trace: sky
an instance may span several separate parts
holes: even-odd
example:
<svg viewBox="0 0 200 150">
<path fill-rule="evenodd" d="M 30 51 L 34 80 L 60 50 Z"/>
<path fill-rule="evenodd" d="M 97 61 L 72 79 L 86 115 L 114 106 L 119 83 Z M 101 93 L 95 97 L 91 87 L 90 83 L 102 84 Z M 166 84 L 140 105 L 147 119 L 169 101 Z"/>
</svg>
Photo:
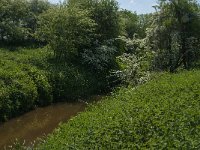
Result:
<svg viewBox="0 0 200 150">
<path fill-rule="evenodd" d="M 121 8 L 133 11 L 135 11 L 139 14 L 149 13 L 154 11 L 155 10 L 151 7 L 156 4 L 156 0 L 117 0 Z M 61 0 L 49 0 L 50 2 L 55 3 L 59 2 Z"/>
<path fill-rule="evenodd" d="M 136 10 L 137 14 L 142 14 L 154 12 L 156 10 L 151 6 L 154 6 L 155 5 L 157 0 L 117 0 L 121 8 L 133 11 L 134 13 Z M 55 3 L 59 2 L 61 0 L 49 0 L 50 2 Z M 200 4 L 200 0 L 196 0 L 199 2 Z"/>
<path fill-rule="evenodd" d="M 156 0 L 117 0 L 121 8 L 133 11 L 135 11 L 139 14 L 149 13 L 155 11 L 153 7 L 152 6 L 156 4 Z"/>
</svg>

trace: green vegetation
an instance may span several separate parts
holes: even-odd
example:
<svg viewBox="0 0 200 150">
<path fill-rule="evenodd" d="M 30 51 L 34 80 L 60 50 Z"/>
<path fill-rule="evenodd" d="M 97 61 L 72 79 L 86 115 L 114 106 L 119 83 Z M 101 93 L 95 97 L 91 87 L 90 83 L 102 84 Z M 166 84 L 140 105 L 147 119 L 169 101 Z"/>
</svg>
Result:
<svg viewBox="0 0 200 150">
<path fill-rule="evenodd" d="M 0 54 L 2 59 L 0 61 L 1 66 L 0 71 L 0 88 L 1 86 L 0 95 L 0 112 L 1 110 L 0 116 L 0 120 L 2 121 L 20 114 L 24 112 L 26 112 L 33 108 L 35 105 L 44 103 L 49 104 L 52 100 L 52 90 L 47 78 L 47 74 L 46 72 L 39 69 L 35 66 L 31 65 L 31 61 L 34 62 L 34 60 L 31 60 L 32 55 L 27 55 L 22 53 L 18 53 L 8 52 L 5 50 L 1 50 Z M 38 62 L 39 58 L 37 61 Z"/>
<path fill-rule="evenodd" d="M 81 113 L 76 117 L 65 124 L 62 124 L 59 128 L 55 130 L 53 134 L 48 136 L 47 140 L 43 144 L 39 145 L 39 149 L 49 149 L 53 150 L 62 149 L 180 149 L 199 149 L 200 128 L 199 124 L 200 108 L 200 71 L 192 71 L 188 72 L 186 71 L 181 73 L 172 75 L 166 73 L 141 86 L 134 88 L 122 88 L 111 96 L 106 98 L 96 106 L 89 107 L 86 112 Z"/>
<path fill-rule="evenodd" d="M 1 58 L 0 63 L 1 67 L 0 72 L 0 122 L 28 111 L 32 109 L 37 106 L 44 106 L 49 104 L 53 102 L 64 101 L 72 101 L 76 100 L 80 97 L 84 97 L 101 92 L 102 86 L 105 87 L 105 82 L 102 78 L 99 82 L 97 77 L 77 66 L 73 66 L 65 64 L 58 66 L 54 63 L 54 59 L 51 58 L 51 52 L 47 52 L 47 48 L 42 48 L 38 49 L 21 49 L 15 52 L 11 52 L 6 49 L 0 49 L 0 56 Z"/>
<path fill-rule="evenodd" d="M 31 43 L 36 42 L 36 39 L 34 38 L 34 34 L 37 28 L 37 24 L 38 16 L 50 8 L 51 6 L 47 1 L 39 0 L 1 0 L 0 3 L 0 44 L 12 44 L 13 46 L 18 45 L 27 45 Z"/>
<path fill-rule="evenodd" d="M 199 105 L 200 71 L 188 71 L 200 67 L 200 6 L 196 0 L 158 0 L 154 13 L 141 15 L 125 10 L 120 9 L 116 0 L 67 0 L 57 5 L 51 4 L 46 0 L 0 0 L 0 123 L 14 117 L 29 111 L 35 107 L 48 105 L 54 102 L 65 101 L 73 101 L 97 94 L 108 93 L 117 87 L 130 87 L 122 88 L 112 96 L 107 98 L 100 104 L 90 108 L 84 113 L 68 123 L 63 125 L 48 137 L 47 141 L 39 146 L 43 149 L 150 149 L 200 149 Z M 148 83 L 152 74 L 162 74 L 163 71 L 168 72 Z M 184 71 L 178 75 L 174 73 Z"/>
<path fill-rule="evenodd" d="M 164 70 L 162 69 L 168 70 L 171 72 L 176 72 L 177 68 L 182 67 L 186 69 L 189 69 L 196 66 L 196 61 L 199 60 L 200 52 L 199 41 L 200 35 L 199 30 L 200 26 L 199 15 L 200 9 L 199 5 L 196 0 L 171 0 L 173 1 L 160 0 L 159 6 L 155 7 L 159 10 L 154 20 L 151 26 L 149 37 L 151 40 L 151 49 L 155 51 L 158 54 L 154 61 L 154 66 L 158 69 Z"/>
</svg>

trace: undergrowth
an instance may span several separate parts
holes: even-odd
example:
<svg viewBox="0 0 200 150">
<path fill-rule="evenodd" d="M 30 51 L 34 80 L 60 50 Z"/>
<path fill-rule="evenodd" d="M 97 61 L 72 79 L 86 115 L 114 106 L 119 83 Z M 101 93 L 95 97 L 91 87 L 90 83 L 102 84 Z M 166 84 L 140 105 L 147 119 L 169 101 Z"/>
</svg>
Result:
<svg viewBox="0 0 200 150">
<path fill-rule="evenodd" d="M 101 92 L 104 83 L 95 76 L 92 73 L 77 65 L 73 65 L 65 63 L 56 63 L 52 56 L 52 52 L 46 47 L 45 48 L 33 49 L 28 49 L 20 48 L 14 51 L 10 51 L 7 49 L 0 49 L 0 115 L 0 122 L 1 122 L 24 113 L 31 110 L 38 106 L 43 106 L 53 103 L 51 102 L 66 101 L 75 101 L 81 97 L 85 97 Z"/>
<path fill-rule="evenodd" d="M 48 137 L 45 141 L 38 146 L 38 149 L 43 150 L 49 149 L 53 150 L 62 149 L 200 149 L 200 79 L 200 71 L 187 71 L 176 74 L 165 74 L 158 78 L 153 79 L 152 81 L 136 88 L 122 88 L 111 96 L 109 96 L 97 105 L 89 107 L 86 112 L 80 114 L 67 123 L 63 124 L 50 135 Z"/>
</svg>

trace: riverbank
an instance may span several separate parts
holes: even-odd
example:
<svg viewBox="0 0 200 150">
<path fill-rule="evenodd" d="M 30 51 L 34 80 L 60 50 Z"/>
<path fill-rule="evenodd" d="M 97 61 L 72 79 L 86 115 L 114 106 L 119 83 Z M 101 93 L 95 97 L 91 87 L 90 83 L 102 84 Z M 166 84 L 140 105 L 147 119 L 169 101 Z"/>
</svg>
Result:
<svg viewBox="0 0 200 150">
<path fill-rule="evenodd" d="M 99 104 L 88 109 L 67 123 L 62 124 L 59 128 L 55 130 L 53 134 L 49 135 L 45 142 L 39 145 L 38 149 L 43 150 L 50 149 L 48 150 L 69 149 L 177 149 L 181 148 L 186 149 L 199 149 L 200 141 L 200 130 L 199 126 L 200 106 L 200 71 L 187 71 L 176 74 L 166 74 L 143 85 L 136 88 L 122 88 L 111 96 L 108 97 Z"/>
<path fill-rule="evenodd" d="M 0 149 L 6 149 L 13 145 L 14 143 L 19 142 L 19 144 L 25 143 L 23 144 L 26 146 L 35 146 L 39 143 L 41 139 L 45 139 L 48 134 L 49 134 L 59 126 L 59 124 L 68 122 L 71 118 L 75 117 L 78 113 L 84 112 L 87 107 L 92 104 L 95 104 L 100 101 L 105 96 L 99 95 L 94 95 L 96 96 L 91 96 L 87 99 L 80 99 L 76 101 L 78 102 L 65 102 L 55 103 L 49 106 L 36 108 L 36 109 L 18 117 L 12 119 L 4 123 L 0 124 Z"/>
<path fill-rule="evenodd" d="M 87 98 L 93 95 L 97 95 L 103 92 L 106 88 L 106 82 L 100 77 L 95 76 L 95 73 L 89 71 L 78 64 L 74 65 L 67 63 L 60 63 L 56 62 L 52 55 L 52 51 L 48 49 L 48 46 L 43 48 L 34 49 L 30 48 L 16 48 L 15 51 L 10 51 L 9 49 L 5 49 L 0 48 L 0 114 L 0 122 L 3 122 L 15 117 L 22 115 L 38 107 L 45 106 L 49 105 L 53 103 L 62 102 L 67 100 L 67 102 L 74 102 L 81 98 Z"/>
</svg>

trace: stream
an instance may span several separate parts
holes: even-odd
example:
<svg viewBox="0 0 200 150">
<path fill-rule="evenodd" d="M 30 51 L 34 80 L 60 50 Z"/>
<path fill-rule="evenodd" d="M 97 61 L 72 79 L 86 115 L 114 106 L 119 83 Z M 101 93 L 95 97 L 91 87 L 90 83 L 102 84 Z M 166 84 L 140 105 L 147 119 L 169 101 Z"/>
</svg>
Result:
<svg viewBox="0 0 200 150">
<path fill-rule="evenodd" d="M 21 143 L 25 140 L 27 145 L 29 145 L 38 138 L 40 138 L 50 133 L 57 127 L 58 127 L 59 123 L 68 121 L 70 118 L 76 115 L 80 112 L 84 111 L 86 104 L 84 103 L 78 102 L 76 103 L 65 103 L 53 104 L 53 105 L 41 108 L 38 108 L 34 110 L 19 117 L 10 120 L 0 125 L 0 149 L 4 149 L 7 146 L 13 144 L 13 141 L 14 143 L 17 138 Z"/>
</svg>

